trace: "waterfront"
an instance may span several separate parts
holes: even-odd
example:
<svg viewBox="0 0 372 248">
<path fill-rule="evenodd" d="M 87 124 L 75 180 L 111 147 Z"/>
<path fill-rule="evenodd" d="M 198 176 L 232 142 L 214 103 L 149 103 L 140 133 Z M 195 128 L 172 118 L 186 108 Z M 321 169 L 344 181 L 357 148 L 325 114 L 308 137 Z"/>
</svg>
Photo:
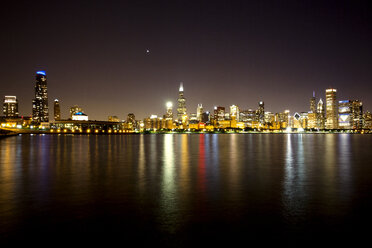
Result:
<svg viewBox="0 0 372 248">
<path fill-rule="evenodd" d="M 270 237 L 271 241 L 295 242 L 299 240 L 310 242 L 326 239 L 331 242 L 335 240 L 339 242 L 362 239 L 367 230 L 363 227 L 370 223 L 369 212 L 371 208 L 372 174 L 371 135 L 347 134 L 149 134 L 120 136 L 100 135 L 25 135 L 0 139 L 0 233 L 4 240 L 16 240 L 22 237 L 34 238 L 39 234 L 54 238 L 89 237 L 96 235 L 105 238 L 119 236 L 125 240 L 135 240 L 139 242 L 160 243 L 172 246 L 186 245 L 202 240 L 214 243 L 260 240 L 267 243 L 263 238 Z"/>
</svg>

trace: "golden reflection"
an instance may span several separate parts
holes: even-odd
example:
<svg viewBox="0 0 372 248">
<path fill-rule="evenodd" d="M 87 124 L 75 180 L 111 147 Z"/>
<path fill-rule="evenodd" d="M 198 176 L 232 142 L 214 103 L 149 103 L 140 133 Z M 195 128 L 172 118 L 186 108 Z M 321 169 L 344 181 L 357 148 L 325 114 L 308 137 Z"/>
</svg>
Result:
<svg viewBox="0 0 372 248">
<path fill-rule="evenodd" d="M 15 180 L 16 165 L 14 157 L 15 156 L 14 152 L 18 149 L 15 149 L 13 140 L 17 137 L 9 138 L 0 141 L 0 159 L 1 157 L 0 163 L 0 167 L 1 171 L 0 176 L 0 211 L 6 211 L 11 213 L 14 206 L 14 199 L 16 196 Z"/>
<path fill-rule="evenodd" d="M 141 134 L 139 139 L 139 143 L 138 162 L 138 169 L 139 185 L 139 189 L 141 193 L 144 193 L 146 180 L 145 179 L 145 155 L 144 138 L 144 134 Z"/>
</svg>

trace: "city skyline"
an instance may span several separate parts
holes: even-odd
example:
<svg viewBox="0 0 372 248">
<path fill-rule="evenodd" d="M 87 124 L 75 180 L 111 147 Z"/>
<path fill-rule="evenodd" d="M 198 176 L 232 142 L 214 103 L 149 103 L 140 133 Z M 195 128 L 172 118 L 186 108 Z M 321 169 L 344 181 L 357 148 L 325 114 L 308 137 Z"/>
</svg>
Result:
<svg viewBox="0 0 372 248">
<path fill-rule="evenodd" d="M 338 88 L 338 100 L 358 99 L 363 102 L 365 110 L 371 110 L 372 73 L 369 64 L 372 56 L 371 13 L 363 2 L 326 1 L 314 4 L 292 1 L 284 3 L 270 2 L 238 2 L 215 1 L 211 4 L 180 1 L 149 3 L 115 3 L 110 1 L 103 3 L 93 1 L 88 5 L 79 4 L 53 3 L 42 5 L 31 3 L 9 3 L 4 7 L 5 11 L 1 18 L 7 24 L 4 30 L 6 37 L 1 43 L 3 65 L 0 69 L 2 80 L 0 87 L 0 95 L 15 95 L 19 101 L 19 112 L 25 115 L 31 115 L 30 101 L 34 98 L 32 90 L 34 72 L 40 70 L 48 72 L 48 93 L 50 107 L 53 99 L 60 99 L 62 117 L 67 116 L 69 106 L 79 105 L 94 119 L 103 119 L 115 115 L 124 119 L 128 113 L 135 113 L 140 119 L 152 114 L 162 114 L 168 101 L 176 103 L 179 83 L 184 82 L 188 110 L 202 103 L 205 110 L 212 110 L 215 105 L 226 106 L 236 105 L 243 109 L 254 108 L 261 99 L 270 111 L 279 112 L 289 109 L 293 112 L 308 111 L 308 99 L 313 91 L 324 100 L 324 88 Z"/>
</svg>

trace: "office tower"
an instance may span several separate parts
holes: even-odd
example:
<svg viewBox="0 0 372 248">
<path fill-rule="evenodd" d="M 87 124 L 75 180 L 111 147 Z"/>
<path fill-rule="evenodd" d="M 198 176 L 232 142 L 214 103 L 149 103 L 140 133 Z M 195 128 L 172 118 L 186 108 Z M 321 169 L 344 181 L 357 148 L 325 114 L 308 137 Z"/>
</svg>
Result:
<svg viewBox="0 0 372 248">
<path fill-rule="evenodd" d="M 316 100 L 315 93 L 313 90 L 313 95 L 310 99 L 310 113 L 316 113 Z"/>
<path fill-rule="evenodd" d="M 197 120 L 200 121 L 201 121 L 202 117 L 202 115 L 203 111 L 204 113 L 202 104 L 198 104 L 197 109 L 197 114 L 196 112 L 197 116 Z"/>
<path fill-rule="evenodd" d="M 178 103 L 177 114 L 177 118 L 179 122 L 183 122 L 183 121 L 186 117 L 186 99 L 184 97 L 184 92 L 183 83 L 180 83 L 179 92 Z"/>
<path fill-rule="evenodd" d="M 362 129 L 363 127 L 363 105 L 361 101 L 357 100 L 353 100 L 352 103 L 352 128 L 355 129 Z"/>
<path fill-rule="evenodd" d="M 35 96 L 35 99 L 33 99 L 32 116 L 32 120 L 37 123 L 44 122 L 49 122 L 49 114 L 48 101 L 47 86 L 47 82 L 46 73 L 43 71 L 37 71 L 36 74 Z"/>
<path fill-rule="evenodd" d="M 265 118 L 264 103 L 265 102 L 261 101 L 260 100 L 258 110 L 256 112 L 257 119 L 259 123 L 264 124 L 265 122 Z"/>
<path fill-rule="evenodd" d="M 372 129 L 372 114 L 368 111 L 366 111 L 363 115 L 363 128 L 366 129 Z"/>
<path fill-rule="evenodd" d="M 353 110 L 352 105 L 353 101 L 349 100 L 342 100 L 344 101 L 339 101 L 338 108 L 339 108 L 338 113 L 339 111 L 338 118 L 339 128 L 346 129 L 351 129 L 353 126 L 353 122 L 352 124 L 353 119 L 352 110 Z"/>
<path fill-rule="evenodd" d="M 320 99 L 317 105 L 317 128 L 320 129 L 324 129 L 325 127 L 325 109 L 324 104 L 322 100 L 323 99 Z"/>
<path fill-rule="evenodd" d="M 233 106 L 230 106 L 230 117 L 233 121 L 234 118 L 236 121 L 239 121 L 240 115 L 239 107 L 235 105 L 231 105 Z"/>
<path fill-rule="evenodd" d="M 70 107 L 70 118 L 72 118 L 74 114 L 79 112 L 83 112 L 82 108 L 81 108 L 77 105 L 72 106 L 74 107 Z"/>
<path fill-rule="evenodd" d="M 201 122 L 206 123 L 210 122 L 210 113 L 208 112 L 204 112 L 203 114 L 202 112 L 201 118 Z"/>
<path fill-rule="evenodd" d="M 217 121 L 221 121 L 225 120 L 225 107 L 217 106 L 219 107 L 215 106 L 214 109 L 214 119 Z"/>
<path fill-rule="evenodd" d="M 136 123 L 135 116 L 133 113 L 129 113 L 127 116 L 126 122 L 128 129 L 136 129 L 137 127 Z"/>
<path fill-rule="evenodd" d="M 338 127 L 338 104 L 336 95 L 337 91 L 336 89 L 330 88 L 331 89 L 326 89 L 326 128 L 329 129 L 337 129 Z"/>
<path fill-rule="evenodd" d="M 167 109 L 165 117 L 167 119 L 173 120 L 173 106 L 172 102 L 167 102 L 166 107 Z"/>
<path fill-rule="evenodd" d="M 58 121 L 61 120 L 60 104 L 59 103 L 58 99 L 55 99 L 54 102 L 54 120 Z"/>
<path fill-rule="evenodd" d="M 18 101 L 16 97 L 17 96 L 5 96 L 4 98 L 3 109 L 3 113 L 5 117 L 18 117 L 19 114 L 18 109 Z"/>
</svg>

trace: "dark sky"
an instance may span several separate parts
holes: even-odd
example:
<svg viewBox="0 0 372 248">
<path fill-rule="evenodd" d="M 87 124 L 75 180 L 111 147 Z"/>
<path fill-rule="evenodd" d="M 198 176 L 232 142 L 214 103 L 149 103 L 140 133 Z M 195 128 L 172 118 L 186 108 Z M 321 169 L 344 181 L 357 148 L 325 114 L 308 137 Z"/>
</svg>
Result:
<svg viewBox="0 0 372 248">
<path fill-rule="evenodd" d="M 356 1 L 178 1 L 104 1 L 50 1 L 46 2 L 32 1 L 10 3 L 1 7 L 1 42 L 0 46 L 1 72 L 0 96 L 16 95 L 19 100 L 20 114 L 31 115 L 31 104 L 34 93 L 34 75 L 37 70 L 45 70 L 48 78 L 49 102 L 52 110 L 53 99 L 59 98 L 62 110 L 62 117 L 66 118 L 69 107 L 75 104 L 80 105 L 91 119 L 105 120 L 110 115 L 116 115 L 123 119 L 131 111 L 140 119 L 151 114 L 164 115 L 165 103 L 169 100 L 176 104 L 179 82 L 184 83 L 188 112 L 196 112 L 197 103 L 203 103 L 206 110 L 212 110 L 214 105 L 229 106 L 236 103 L 241 109 L 256 108 L 259 100 L 264 100 L 266 111 L 278 112 L 288 109 L 294 111 L 309 111 L 309 100 L 314 89 L 319 97 L 324 98 L 326 88 L 331 86 L 338 89 L 338 99 L 359 99 L 363 101 L 365 110 L 372 110 L 372 9 L 364 2 Z"/>
</svg>

